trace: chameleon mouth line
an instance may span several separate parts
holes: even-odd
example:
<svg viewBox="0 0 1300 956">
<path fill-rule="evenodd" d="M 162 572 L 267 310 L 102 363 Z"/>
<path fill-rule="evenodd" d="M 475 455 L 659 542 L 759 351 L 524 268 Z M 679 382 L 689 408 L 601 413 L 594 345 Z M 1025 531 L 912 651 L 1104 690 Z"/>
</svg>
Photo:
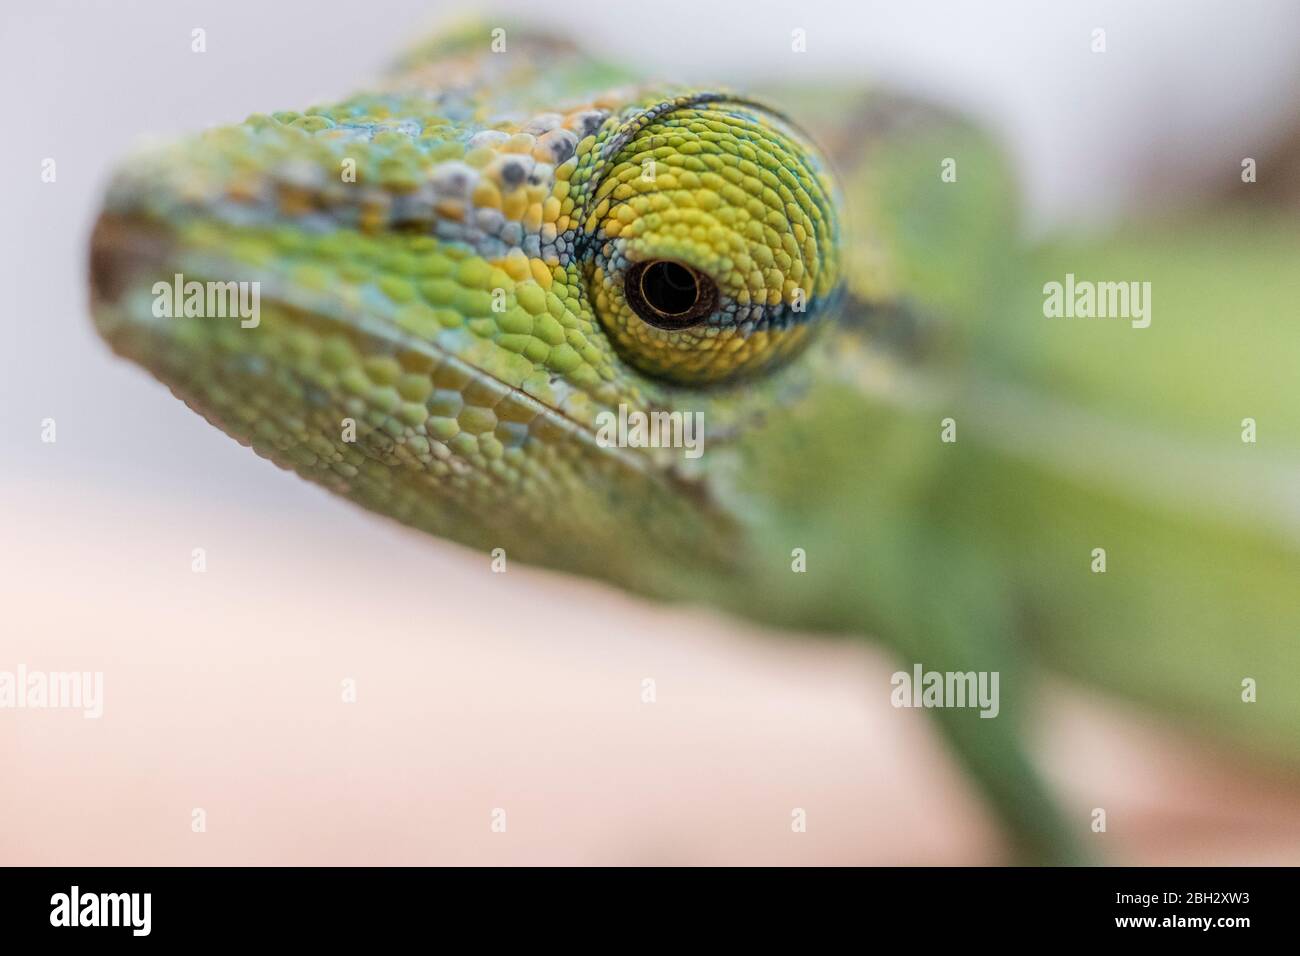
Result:
<svg viewBox="0 0 1300 956">
<path fill-rule="evenodd" d="M 99 330 L 116 353 L 133 361 L 170 386 L 176 384 L 122 341 L 124 329 L 139 326 L 138 317 L 124 307 L 122 299 L 131 289 L 150 285 L 164 273 L 168 280 L 180 268 L 169 264 L 184 255 L 172 231 L 165 225 L 148 219 L 105 213 L 95 225 L 90 245 L 90 277 L 92 309 Z M 608 447 L 598 441 L 597 424 L 588 425 L 473 364 L 438 343 L 414 337 L 386 318 L 363 310 L 347 316 L 324 295 L 290 291 L 293 286 L 280 276 L 259 278 L 263 286 L 262 303 L 276 310 L 285 320 L 299 325 L 314 322 L 343 329 L 363 339 L 401 351 L 423 354 L 442 363 L 451 364 L 464 374 L 529 407 L 575 437 L 645 475 L 658 472 L 644 449 Z M 209 261 L 200 272 L 225 275 L 236 271 Z M 257 329 L 247 329 L 244 334 L 257 334 Z"/>
<path fill-rule="evenodd" d="M 95 224 L 90 243 L 89 266 L 91 301 L 98 318 L 98 306 L 115 306 L 136 281 L 166 259 L 175 247 L 175 237 L 166 226 L 140 218 L 103 214 Z"/>
</svg>

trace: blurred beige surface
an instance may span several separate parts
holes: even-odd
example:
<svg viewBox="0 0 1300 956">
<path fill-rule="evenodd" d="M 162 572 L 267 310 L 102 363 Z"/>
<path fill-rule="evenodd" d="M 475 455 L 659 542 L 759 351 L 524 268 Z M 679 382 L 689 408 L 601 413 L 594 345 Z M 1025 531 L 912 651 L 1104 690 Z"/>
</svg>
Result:
<svg viewBox="0 0 1300 956">
<path fill-rule="evenodd" d="M 518 568 L 494 575 L 483 557 L 422 538 L 334 503 L 303 484 L 333 520 L 324 526 L 177 501 L 145 503 L 56 488 L 5 488 L 4 501 L 25 503 L 6 523 L 23 545 L 2 558 L 10 629 L 0 660 L 48 670 L 103 670 L 105 704 L 100 721 L 61 711 L 0 711 L 0 738 L 11 782 L 0 790 L 0 855 L 6 862 L 133 863 L 849 862 L 897 857 L 974 860 L 989 852 L 991 839 L 919 721 L 869 705 L 863 684 L 883 666 L 855 647 L 801 647 L 747 634 L 727 621 L 643 606 L 601 588 Z M 191 808 L 207 810 L 208 833 L 190 833 Z M 492 834 L 489 817 L 496 806 L 507 812 L 507 833 Z M 808 833 L 791 834 L 793 807 L 809 812 Z M 191 572 L 191 548 L 206 548 L 208 571 Z M 657 702 L 640 702 L 644 677 L 656 680 Z M 341 702 L 344 678 L 357 681 L 357 703 Z M 265 465 L 269 482 L 287 479 Z"/>
<path fill-rule="evenodd" d="M 777 637 L 710 614 L 652 607 L 597 586 L 519 567 L 494 575 L 484 557 L 379 522 L 258 461 L 269 492 L 288 482 L 304 500 L 279 515 L 176 497 L 147 500 L 52 483 L 0 485 L 7 544 L 0 556 L 6 614 L 0 668 L 104 671 L 104 717 L 54 710 L 0 711 L 0 862 L 9 864 L 978 863 L 1005 858 L 985 814 L 921 713 L 888 706 L 890 662 L 863 645 Z M 1188 863 L 1291 862 L 1300 857 L 1300 789 L 1075 693 L 1054 691 L 1041 747 L 1075 814 L 1106 806 L 1110 825 L 1095 846 L 1113 861 Z M 191 572 L 192 548 L 206 548 L 207 572 Z M 207 833 L 191 833 L 191 811 L 206 810 Z M 807 811 L 807 833 L 790 831 L 795 807 Z M 641 703 L 641 681 L 655 679 L 657 702 Z M 342 702 L 341 681 L 356 680 L 357 703 Z M 506 833 L 490 830 L 493 808 L 506 810 Z"/>
</svg>

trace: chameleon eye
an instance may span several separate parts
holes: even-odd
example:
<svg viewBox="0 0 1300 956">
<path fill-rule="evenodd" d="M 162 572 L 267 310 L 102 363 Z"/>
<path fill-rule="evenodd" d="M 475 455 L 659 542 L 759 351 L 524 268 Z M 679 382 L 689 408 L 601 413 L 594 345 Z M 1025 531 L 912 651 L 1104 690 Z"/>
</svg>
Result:
<svg viewBox="0 0 1300 956">
<path fill-rule="evenodd" d="M 716 308 L 718 299 L 717 287 L 711 279 L 686 265 L 670 260 L 655 260 L 637 264 L 628 270 L 625 280 L 625 297 L 629 305 L 643 321 L 656 328 L 667 330 L 681 330 L 697 325 L 706 319 Z"/>
<path fill-rule="evenodd" d="M 578 242 L 593 309 L 615 352 L 627 365 L 654 379 L 690 388 L 728 383 L 771 370 L 803 349 L 832 310 L 839 289 L 837 195 L 819 154 L 786 120 L 756 104 L 703 92 L 629 108 L 620 125 L 608 124 L 577 159 L 567 199 L 580 211 Z"/>
</svg>

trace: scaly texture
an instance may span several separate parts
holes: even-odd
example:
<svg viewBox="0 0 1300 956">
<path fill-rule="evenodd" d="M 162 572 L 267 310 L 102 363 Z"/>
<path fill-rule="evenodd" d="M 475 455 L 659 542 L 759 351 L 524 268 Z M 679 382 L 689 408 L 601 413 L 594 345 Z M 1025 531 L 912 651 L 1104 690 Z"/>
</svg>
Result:
<svg viewBox="0 0 1300 956">
<path fill-rule="evenodd" d="M 674 382 L 723 382 L 796 355 L 834 298 L 838 247 L 833 189 L 813 148 L 779 116 L 729 94 L 607 84 L 619 77 L 562 44 L 525 33 L 499 54 L 479 32 L 452 36 L 408 57 L 384 89 L 334 105 L 254 117 L 128 161 L 110 188 L 94 244 L 98 323 L 115 348 L 146 363 L 212 422 L 281 465 L 407 523 L 481 547 L 504 547 L 515 556 L 605 576 L 627 573 L 652 592 L 670 590 L 684 567 L 732 568 L 737 562 L 732 516 L 722 509 L 695 510 L 707 491 L 670 449 L 598 448 L 594 425 L 600 412 L 680 409 Z M 622 272 L 648 258 L 670 258 L 716 278 L 719 302 L 704 324 L 685 330 L 657 330 L 637 320 L 622 299 Z M 153 283 L 178 273 L 191 279 L 259 282 L 263 316 L 256 330 L 199 316 L 152 317 Z M 646 516 L 643 532 L 676 566 L 636 571 L 618 566 L 628 507 Z M 706 419 L 715 442 L 766 402 L 757 395 Z M 355 442 L 342 423 L 357 422 Z"/>
</svg>

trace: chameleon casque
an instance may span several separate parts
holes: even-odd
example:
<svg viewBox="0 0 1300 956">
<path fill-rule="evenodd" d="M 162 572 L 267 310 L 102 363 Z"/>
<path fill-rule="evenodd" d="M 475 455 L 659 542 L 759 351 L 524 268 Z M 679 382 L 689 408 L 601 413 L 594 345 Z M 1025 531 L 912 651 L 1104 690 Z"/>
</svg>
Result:
<svg viewBox="0 0 1300 956">
<path fill-rule="evenodd" d="M 1276 304 L 1300 300 L 1293 231 L 1275 220 L 1078 244 L 1018 245 L 1014 177 L 989 137 L 949 113 L 873 89 L 803 89 L 763 95 L 653 85 L 545 34 L 483 25 L 455 29 L 413 49 L 375 89 L 334 105 L 260 116 L 128 159 L 113 180 L 90 245 L 94 322 L 115 351 L 146 367 L 207 420 L 277 464 L 406 525 L 480 549 L 606 581 L 650 598 L 712 605 L 767 625 L 867 637 L 890 649 L 903 669 L 1001 673 L 1001 710 L 995 720 L 958 707 L 930 710 L 994 809 L 1022 860 L 1070 862 L 1090 837 L 1087 811 L 1059 812 L 1021 748 L 1041 664 L 1174 712 L 1240 745 L 1293 762 L 1300 737 L 1295 477 L 1294 334 L 1279 327 Z M 1153 325 L 1045 319 L 1041 287 L 1068 272 L 1154 283 Z M 703 413 L 705 453 L 693 461 L 674 448 L 609 447 L 597 439 L 598 415 L 624 410 Z M 155 314 L 153 287 L 184 280 L 260 282 L 260 321 Z M 1270 442 L 1244 445 L 1236 423 L 1254 415 Z M 1241 702 L 1242 679 L 1259 681 L 1259 701 Z M 1091 568 L 1096 547 L 1107 551 L 1106 573 Z M 1263 230 L 1273 238 L 1229 259 Z"/>
</svg>

